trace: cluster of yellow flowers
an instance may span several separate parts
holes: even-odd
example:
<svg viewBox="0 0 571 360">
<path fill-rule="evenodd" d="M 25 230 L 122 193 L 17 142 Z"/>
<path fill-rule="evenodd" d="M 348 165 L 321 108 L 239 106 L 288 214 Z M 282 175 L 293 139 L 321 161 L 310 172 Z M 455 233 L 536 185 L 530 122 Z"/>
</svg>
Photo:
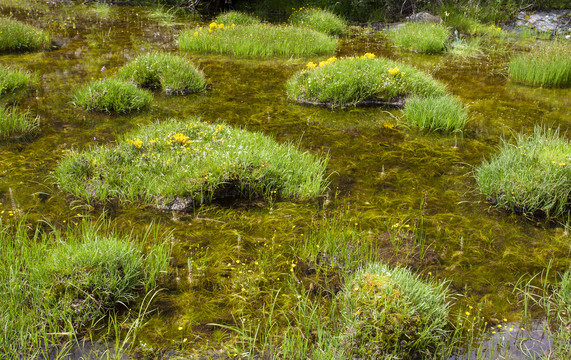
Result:
<svg viewBox="0 0 571 360">
<path fill-rule="evenodd" d="M 489 30 L 494 31 L 498 31 L 498 32 L 502 30 L 500 27 L 497 27 L 492 24 L 492 25 L 489 26 Z"/>
<path fill-rule="evenodd" d="M 217 24 L 216 22 L 212 22 L 209 26 L 208 28 L 208 32 L 211 33 L 214 31 L 219 30 L 223 30 L 229 28 L 235 27 L 236 26 L 235 24 L 231 24 L 231 25 L 227 27 L 223 23 Z M 198 36 L 201 31 L 202 33 L 203 27 L 199 27 L 197 32 L 196 30 L 194 33 L 194 36 Z"/>
<path fill-rule="evenodd" d="M 395 68 L 390 68 L 388 71 L 390 76 L 394 76 L 398 74 L 400 71 L 401 70 L 397 67 L 393 67 Z"/>
<path fill-rule="evenodd" d="M 306 64 L 307 69 L 313 69 L 319 67 L 323 67 L 332 63 L 339 59 L 336 57 L 331 57 L 326 60 L 322 61 L 317 64 L 311 61 Z M 356 58 L 363 59 L 373 59 L 376 57 L 375 54 L 371 53 L 365 53 L 365 54 Z"/>
<path fill-rule="evenodd" d="M 371 53 L 366 53 L 359 58 L 361 59 L 374 59 L 376 57 L 375 54 Z"/>
<path fill-rule="evenodd" d="M 167 144 L 171 144 L 173 143 L 178 144 L 182 146 L 186 145 L 189 141 L 189 137 L 183 134 L 179 133 L 178 133 L 171 136 L 169 141 L 167 141 Z"/>
<path fill-rule="evenodd" d="M 143 142 L 138 138 L 134 138 L 136 139 L 127 139 L 126 141 L 127 143 L 132 145 L 137 148 L 141 148 L 143 144 Z"/>
</svg>

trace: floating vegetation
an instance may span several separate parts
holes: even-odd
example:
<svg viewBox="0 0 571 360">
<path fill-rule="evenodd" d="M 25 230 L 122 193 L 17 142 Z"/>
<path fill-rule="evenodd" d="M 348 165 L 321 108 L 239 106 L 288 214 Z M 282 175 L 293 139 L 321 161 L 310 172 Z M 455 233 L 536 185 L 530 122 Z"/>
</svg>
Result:
<svg viewBox="0 0 571 360">
<path fill-rule="evenodd" d="M 319 159 L 308 153 L 299 151 L 291 145 L 281 145 L 264 135 L 222 125 L 212 125 L 196 120 L 185 121 L 172 119 L 161 123 L 154 123 L 130 133 L 114 147 L 101 147 L 81 152 L 71 152 L 64 157 L 56 169 L 55 176 L 62 189 L 86 200 L 94 198 L 104 200 L 113 197 L 123 200 L 141 200 L 154 203 L 161 208 L 182 210 L 221 198 L 284 197 L 305 200 L 321 195 L 325 188 L 324 175 L 327 159 Z"/>
<path fill-rule="evenodd" d="M 3 105 L 0 105 L 0 140 L 12 138 L 19 138 L 27 135 L 39 128 L 39 117 L 33 117 L 27 112 L 21 113 L 14 107 L 7 107 Z"/>
<path fill-rule="evenodd" d="M 0 96 L 29 86 L 32 81 L 32 76 L 27 72 L 19 70 L 14 70 L 10 68 L 6 67 L 0 65 Z"/>
<path fill-rule="evenodd" d="M 155 285 L 161 271 L 166 271 L 170 254 L 170 245 L 159 237 L 139 240 L 132 240 L 119 235 L 98 223 L 86 222 L 74 230 L 45 232 L 38 228 L 30 230 L 23 220 L 10 226 L 0 223 L 0 281 L 3 285 L 0 289 L 0 320 L 3 325 L 0 341 L 0 351 L 11 358 L 38 358 L 47 344 L 54 345 L 69 341 L 112 310 L 128 305 L 145 291 L 150 291 Z M 156 245 L 143 256 L 142 245 L 147 242 Z"/>
<path fill-rule="evenodd" d="M 348 280 L 339 299 L 345 322 L 345 334 L 351 343 L 352 357 L 383 359 L 417 358 L 434 354 L 433 350 L 447 340 L 447 331 L 449 306 L 446 286 L 441 283 L 427 283 L 404 268 L 390 268 L 380 263 L 372 263 L 367 265 Z"/>
<path fill-rule="evenodd" d="M 94 81 L 76 90 L 74 95 L 73 102 L 76 106 L 95 111 L 104 112 L 114 112 L 123 113 L 135 110 L 139 110 L 149 105 L 152 100 L 152 94 L 146 90 L 140 89 L 133 83 L 118 79 L 109 78 L 102 80 Z"/>
<path fill-rule="evenodd" d="M 336 15 L 328 11 L 320 9 L 301 7 L 293 12 L 290 16 L 289 23 L 295 26 L 306 27 L 331 35 L 341 35 L 346 31 L 347 25 L 343 19 Z"/>
<path fill-rule="evenodd" d="M 407 23 L 388 32 L 389 38 L 398 46 L 408 50 L 423 53 L 439 53 L 445 50 L 445 45 L 451 34 L 451 32 L 449 28 L 441 24 L 436 24 L 416 22 Z"/>
<path fill-rule="evenodd" d="M 426 128 L 436 130 L 453 131 L 462 130 L 467 122 L 467 115 L 462 103 L 459 99 L 450 95 L 437 96 L 421 97 L 415 96 L 409 97 L 406 101 L 403 114 L 404 119 L 409 123 L 420 128 Z"/>
<path fill-rule="evenodd" d="M 213 22 L 207 28 L 199 27 L 194 29 L 184 30 L 180 33 L 178 41 L 181 50 L 202 53 L 209 53 L 239 56 L 264 57 L 285 57 L 332 54 L 337 46 L 338 40 L 330 37 L 320 32 L 311 29 L 289 26 L 280 26 L 265 24 L 256 24 L 236 26 Z"/>
<path fill-rule="evenodd" d="M 516 56 L 510 63 L 510 75 L 512 80 L 525 84 L 549 87 L 566 87 L 571 86 L 571 42 L 561 40 L 548 44 L 534 47 L 530 53 Z"/>
<path fill-rule="evenodd" d="M 549 217 L 558 217 L 569 213 L 571 202 L 571 143 L 559 134 L 559 129 L 555 130 L 537 126 L 532 135 L 517 134 L 513 144 L 504 139 L 498 153 L 489 161 L 484 161 L 475 171 L 476 180 L 480 190 L 492 203 L 499 207 L 504 207 L 516 212 L 531 216 L 545 215 Z"/>
<path fill-rule="evenodd" d="M 130 62 L 119 70 L 118 75 L 122 80 L 130 80 L 140 87 L 153 89 L 162 88 L 166 94 L 186 94 L 200 92 L 206 90 L 206 83 L 203 72 L 197 69 L 195 65 L 183 57 L 165 53 L 153 53 L 140 56 L 135 60 Z"/>
<path fill-rule="evenodd" d="M 257 24 L 261 23 L 260 19 L 252 15 L 241 12 L 235 11 L 228 11 L 220 14 L 215 18 L 214 23 L 219 24 L 226 24 L 232 26 L 232 24 L 237 25 L 246 25 Z"/>
<path fill-rule="evenodd" d="M 14 52 L 40 50 L 48 47 L 51 40 L 49 34 L 45 31 L 24 23 L 10 18 L 0 17 L 0 52 Z"/>
<path fill-rule="evenodd" d="M 404 97 L 411 95 L 426 96 L 436 96 L 445 94 L 445 86 L 428 75 L 411 66 L 400 63 L 384 58 L 376 58 L 374 54 L 368 53 L 360 57 L 351 57 L 338 59 L 333 57 L 319 63 L 309 62 L 304 69 L 295 74 L 286 85 L 289 97 L 299 103 L 334 106 L 355 105 L 389 105 L 403 107 Z"/>
</svg>

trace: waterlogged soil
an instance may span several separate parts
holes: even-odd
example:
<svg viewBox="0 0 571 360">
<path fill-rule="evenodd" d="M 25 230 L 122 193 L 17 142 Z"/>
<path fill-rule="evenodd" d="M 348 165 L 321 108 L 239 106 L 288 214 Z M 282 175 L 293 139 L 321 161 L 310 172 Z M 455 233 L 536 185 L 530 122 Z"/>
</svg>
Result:
<svg viewBox="0 0 571 360">
<path fill-rule="evenodd" d="M 550 268 L 551 280 L 569 266 L 570 239 L 563 221 L 529 219 L 493 208 L 477 190 L 472 169 L 495 152 L 501 138 L 520 131 L 530 133 L 538 123 L 567 130 L 571 124 L 571 90 L 531 88 L 513 84 L 506 78 L 509 55 L 496 55 L 462 60 L 443 55 L 428 56 L 397 51 L 378 33 L 342 38 L 336 56 L 360 55 L 370 52 L 411 64 L 431 73 L 468 106 L 470 120 L 463 132 L 448 134 L 415 130 L 400 120 L 400 110 L 369 107 L 338 109 L 297 105 L 287 99 L 284 83 L 307 62 L 321 58 L 260 60 L 185 54 L 204 71 L 210 88 L 205 94 L 180 97 L 155 93 L 150 109 L 128 115 L 108 115 L 84 111 L 72 106 L 72 89 L 90 80 L 113 76 L 119 67 L 139 54 L 158 49 L 177 53 L 176 34 L 184 27 L 206 22 L 201 19 L 179 16 L 170 25 L 150 16 L 150 9 L 113 6 L 107 15 L 97 15 L 90 6 L 42 5 L 30 10 L 17 2 L 1 2 L 1 13 L 51 30 L 58 46 L 45 52 L 0 55 L 0 64 L 26 69 L 38 75 L 39 82 L 32 90 L 7 100 L 41 119 L 41 131 L 29 142 L 0 142 L 0 216 L 5 223 L 24 213 L 32 220 L 42 220 L 61 228 L 103 215 L 129 233 L 142 234 L 152 222 L 169 233 L 173 246 L 173 260 L 153 313 L 137 339 L 136 354 L 142 355 L 164 349 L 176 352 L 198 352 L 218 346 L 231 336 L 212 323 L 234 325 L 244 313 L 251 314 L 270 303 L 277 292 L 289 298 L 292 279 L 303 283 L 308 275 L 303 269 L 290 272 L 292 260 L 300 261 L 291 245 L 317 228 L 324 217 L 342 218 L 344 224 L 376 242 L 385 261 L 409 266 L 426 278 L 446 279 L 457 296 L 456 308 L 474 307 L 493 325 L 505 320 L 517 324 L 522 320 L 523 305 L 514 294 L 514 284 Z M 296 143 L 303 150 L 329 157 L 329 188 L 326 197 L 306 204 L 279 200 L 210 204 L 188 213 L 162 212 L 140 203 L 84 203 L 60 191 L 50 175 L 61 156 L 68 150 L 113 144 L 119 135 L 137 126 L 173 117 L 184 118 L 198 117 L 209 122 L 219 121 L 272 136 L 278 141 Z M 406 235 L 422 223 L 423 244 Z M 342 284 L 334 278 L 328 279 L 327 292 L 335 292 Z"/>
</svg>

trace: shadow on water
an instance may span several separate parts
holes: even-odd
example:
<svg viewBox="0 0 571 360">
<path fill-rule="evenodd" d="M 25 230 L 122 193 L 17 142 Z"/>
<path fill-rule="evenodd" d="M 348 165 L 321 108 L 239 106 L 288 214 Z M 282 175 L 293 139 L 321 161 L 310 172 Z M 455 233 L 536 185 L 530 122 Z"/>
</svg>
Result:
<svg viewBox="0 0 571 360">
<path fill-rule="evenodd" d="M 274 291 L 287 286 L 285 275 L 292 257 L 292 240 L 306 235 L 317 213 L 343 212 L 356 228 L 370 234 L 381 234 L 394 227 L 413 221 L 423 200 L 426 238 L 436 260 L 414 265 L 419 271 L 450 280 L 450 288 L 461 296 L 461 303 L 480 307 L 484 318 L 497 317 L 519 322 L 521 309 L 513 295 L 513 285 L 523 276 L 539 273 L 550 264 L 555 274 L 568 266 L 569 238 L 559 224 L 530 220 L 492 208 L 476 190 L 471 169 L 494 153 L 501 137 L 516 131 L 530 132 L 535 124 L 541 123 L 568 129 L 571 124 L 571 90 L 533 89 L 512 84 L 506 79 L 507 59 L 502 57 L 460 61 L 446 56 L 399 53 L 377 34 L 343 39 L 337 56 L 347 56 L 369 52 L 410 63 L 432 73 L 469 107 L 470 121 L 462 134 L 428 133 L 407 127 L 399 118 L 400 111 L 374 108 L 334 109 L 296 105 L 288 101 L 283 83 L 306 63 L 308 59 L 267 60 L 239 60 L 226 57 L 183 54 L 204 70 L 210 88 L 206 94 L 172 98 L 155 92 L 151 109 L 121 116 L 87 112 L 71 106 L 73 88 L 90 80 L 114 75 L 119 67 L 140 53 L 155 50 L 177 51 L 175 38 L 182 25 L 167 26 L 149 18 L 145 8 L 118 7 L 108 16 L 101 19 L 81 6 L 39 8 L 35 11 L 4 5 L 1 13 L 47 26 L 63 45 L 51 51 L 0 56 L 0 63 L 33 71 L 39 76 L 39 85 L 14 103 L 41 117 L 41 134 L 29 142 L 0 143 L 0 215 L 6 222 L 13 207 L 63 228 L 87 217 L 96 218 L 104 208 L 121 229 L 140 233 L 150 221 L 159 221 L 162 228 L 173 230 L 175 247 L 172 268 L 155 312 L 141 333 L 139 351 L 179 346 L 198 351 L 229 336 L 209 323 L 232 324 L 240 306 L 261 307 Z M 329 155 L 330 189 L 325 209 L 314 203 L 294 203 L 278 200 L 260 203 L 211 204 L 184 214 L 158 211 L 140 204 L 84 204 L 59 191 L 49 174 L 65 151 L 111 144 L 123 133 L 137 126 L 171 117 L 198 117 L 209 122 L 219 121 L 271 135 L 280 142 L 293 142 L 309 152 Z M 541 330 L 520 335 L 541 338 Z M 543 339 L 535 345 L 541 349 L 550 347 Z M 195 20 L 182 18 L 176 22 L 190 24 Z M 487 332 L 490 341 L 495 342 L 497 337 Z M 518 335 L 507 342 L 515 344 Z"/>
</svg>

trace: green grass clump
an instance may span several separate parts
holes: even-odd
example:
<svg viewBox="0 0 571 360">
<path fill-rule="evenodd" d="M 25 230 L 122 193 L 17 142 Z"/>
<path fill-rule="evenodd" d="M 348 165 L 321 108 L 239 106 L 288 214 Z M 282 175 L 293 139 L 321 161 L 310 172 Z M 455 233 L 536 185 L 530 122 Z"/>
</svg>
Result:
<svg viewBox="0 0 571 360">
<path fill-rule="evenodd" d="M 443 284 L 427 283 L 404 268 L 391 268 L 379 263 L 370 263 L 348 280 L 343 291 L 339 296 L 340 305 L 346 322 L 346 333 L 349 337 L 354 357 L 372 359 L 382 359 L 423 358 L 429 356 L 437 346 L 446 340 L 449 305 L 447 299 L 447 289 Z"/>
<path fill-rule="evenodd" d="M 424 98 L 416 96 L 409 97 L 405 104 L 403 115 L 407 122 L 422 129 L 426 128 L 435 130 L 454 131 L 463 129 L 467 121 L 467 114 L 460 100 L 450 95 L 434 96 Z"/>
<path fill-rule="evenodd" d="M 277 26 L 266 24 L 241 25 L 235 26 L 223 24 L 211 23 L 208 27 L 185 30 L 181 32 L 178 41 L 181 50 L 202 53 L 211 53 L 238 56 L 265 57 L 284 57 L 331 54 L 335 51 L 338 41 L 322 33 L 311 29 L 289 26 Z"/>
<path fill-rule="evenodd" d="M 212 125 L 196 120 L 181 121 L 173 119 L 162 123 L 154 123 L 127 134 L 115 147 L 100 147 L 80 152 L 73 152 L 64 157 L 56 169 L 55 176 L 61 188 L 83 199 L 97 198 L 102 200 L 114 197 L 125 200 L 143 200 L 154 203 L 160 207 L 178 206 L 180 210 L 218 198 L 233 197 L 244 198 L 265 197 L 285 197 L 305 200 L 321 195 L 325 186 L 323 178 L 327 161 L 306 153 L 301 152 L 291 145 L 281 145 L 264 135 L 222 125 Z"/>
<path fill-rule="evenodd" d="M 256 17 L 245 13 L 234 11 L 228 11 L 220 14 L 215 18 L 214 22 L 218 24 L 225 24 L 225 26 L 231 26 L 232 24 L 237 25 L 245 25 L 258 24 L 262 21 Z"/>
<path fill-rule="evenodd" d="M 430 76 L 410 66 L 384 58 L 377 58 L 372 54 L 368 53 L 360 57 L 343 58 L 341 59 L 331 58 L 318 64 L 311 62 L 307 64 L 307 68 L 295 74 L 288 82 L 286 86 L 289 97 L 299 103 L 322 104 L 335 106 L 344 105 L 356 105 L 369 102 L 393 102 L 398 98 L 410 95 L 427 96 L 445 95 L 445 87 Z"/>
<path fill-rule="evenodd" d="M 15 108 L 11 108 L 0 105 L 0 140 L 11 138 L 16 138 L 24 136 L 36 130 L 39 126 L 39 117 L 32 118 L 27 112 L 23 113 L 19 113 Z"/>
<path fill-rule="evenodd" d="M 199 70 L 189 61 L 182 57 L 165 53 L 153 53 L 140 56 L 135 60 L 130 62 L 119 70 L 118 75 L 122 80 L 130 80 L 139 86 L 146 88 L 162 88 L 168 94 L 186 94 L 204 91 L 206 88 L 206 83 L 203 72 Z"/>
<path fill-rule="evenodd" d="M 341 35 L 346 31 L 347 25 L 345 21 L 337 15 L 325 10 L 312 8 L 303 8 L 303 7 L 293 12 L 289 19 L 290 24 L 295 26 L 306 27 L 331 35 Z"/>
<path fill-rule="evenodd" d="M 437 24 L 414 22 L 412 23 L 407 23 L 388 33 L 389 38 L 398 46 L 408 50 L 423 53 L 438 53 L 444 51 L 446 43 L 451 34 L 451 32 L 449 28 L 441 24 Z"/>
<path fill-rule="evenodd" d="M 169 246 L 165 243 L 154 248 L 145 257 L 141 250 L 143 242 L 129 240 L 103 228 L 101 224 L 87 222 L 76 229 L 63 232 L 57 230 L 46 232 L 39 229 L 30 229 L 23 221 L 9 226 L 0 223 L 0 284 L 0 321 L 2 325 L 2 334 L 0 338 L 0 352 L 9 358 L 38 358 L 39 353 L 46 350 L 46 344 L 58 344 L 72 339 L 111 310 L 129 303 L 143 293 L 153 288 L 160 272 L 166 270 L 170 254 Z M 157 237 L 150 240 L 161 242 Z"/>
<path fill-rule="evenodd" d="M 567 87 L 571 86 L 571 43 L 568 41 L 556 41 L 547 45 L 539 46 L 533 49 L 530 53 L 517 56 L 510 62 L 510 76 L 514 81 L 526 84 L 550 87 Z"/>
<path fill-rule="evenodd" d="M 10 18 L 0 17 L 0 52 L 12 52 L 38 50 L 48 47 L 51 41 L 50 36 L 47 32 L 32 26 Z"/>
<path fill-rule="evenodd" d="M 547 129 L 542 127 L 536 127 L 533 135 L 516 134 L 514 145 L 504 140 L 497 154 L 489 161 L 484 161 L 475 171 L 476 180 L 481 192 L 498 207 L 504 207 L 513 211 L 529 215 L 543 215 L 555 217 L 569 213 L 571 202 L 571 143 L 560 135 L 558 130 Z"/>
<path fill-rule="evenodd" d="M 23 88 L 29 86 L 32 81 L 31 75 L 25 71 L 15 70 L 0 65 L 0 96 Z"/>
<path fill-rule="evenodd" d="M 94 81 L 76 90 L 73 101 L 74 105 L 90 110 L 104 112 L 116 112 L 123 113 L 144 108 L 152 102 L 152 94 L 145 90 L 137 88 L 134 83 L 112 78 L 102 80 Z"/>
</svg>

